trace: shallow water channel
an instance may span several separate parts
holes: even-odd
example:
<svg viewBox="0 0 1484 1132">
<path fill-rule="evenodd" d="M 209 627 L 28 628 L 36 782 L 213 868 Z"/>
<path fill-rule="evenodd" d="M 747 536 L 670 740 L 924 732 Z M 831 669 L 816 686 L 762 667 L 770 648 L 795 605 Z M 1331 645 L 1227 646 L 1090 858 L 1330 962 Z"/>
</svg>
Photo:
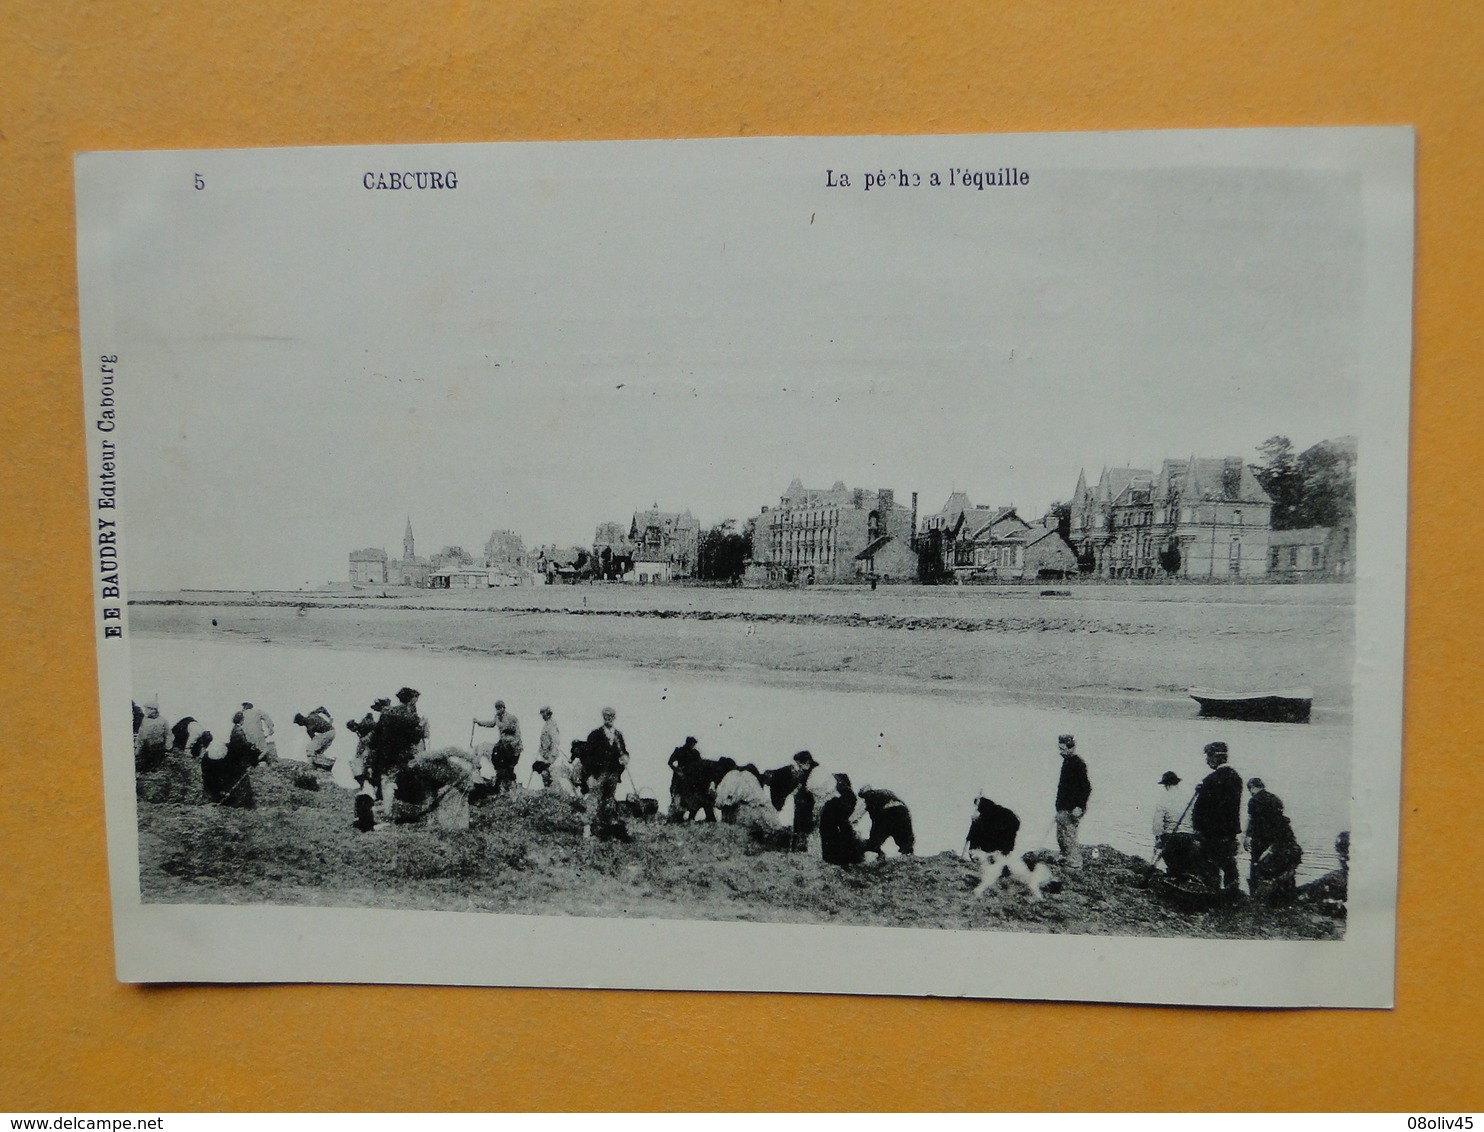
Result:
<svg viewBox="0 0 1484 1132">
<path fill-rule="evenodd" d="M 786 763 L 794 752 L 807 747 L 826 768 L 897 792 L 912 808 L 920 854 L 962 848 L 973 799 L 981 791 L 1020 814 L 1020 849 L 1054 846 L 1052 810 L 1060 764 L 1055 737 L 1070 731 L 1089 766 L 1093 792 L 1081 840 L 1148 857 L 1151 852 L 1150 820 L 1162 771 L 1175 769 L 1186 792 L 1206 774 L 1201 747 L 1215 738 L 1229 742 L 1232 765 L 1245 777 L 1260 776 L 1283 800 L 1306 855 L 1300 878 L 1316 876 L 1334 866 L 1333 840 L 1349 823 L 1351 730 L 1348 724 L 1282 725 L 1199 719 L 1176 720 L 1064 710 L 908 691 L 865 692 L 753 683 L 739 676 L 548 660 L 476 657 L 429 650 L 362 649 L 134 635 L 130 641 L 135 699 L 156 695 L 168 720 L 191 714 L 222 735 L 240 701 L 249 699 L 272 715 L 282 749 L 303 741 L 292 715 L 324 704 L 338 724 L 364 714 L 372 700 L 408 684 L 421 692 L 420 711 L 431 722 L 432 746 L 469 746 L 473 717 L 488 718 L 497 697 L 520 719 L 525 746 L 519 773 L 527 777 L 542 723 L 538 708 L 551 705 L 566 745 L 599 724 L 601 707 L 612 705 L 630 748 L 633 781 L 664 801 L 668 792 L 667 755 L 690 734 L 708 757 L 728 756 L 764 769 Z M 355 739 L 341 727 L 332 753 Z"/>
</svg>

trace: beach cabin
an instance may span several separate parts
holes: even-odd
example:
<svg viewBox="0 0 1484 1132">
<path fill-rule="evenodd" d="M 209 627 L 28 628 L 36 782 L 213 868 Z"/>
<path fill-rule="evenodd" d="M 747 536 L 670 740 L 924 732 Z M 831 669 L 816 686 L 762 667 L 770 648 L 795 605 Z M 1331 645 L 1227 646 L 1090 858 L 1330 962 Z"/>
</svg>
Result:
<svg viewBox="0 0 1484 1132">
<path fill-rule="evenodd" d="M 663 583 L 671 580 L 671 567 L 668 561 L 650 561 L 635 559 L 632 570 L 623 576 L 624 581 L 644 584 Z"/>
<path fill-rule="evenodd" d="M 478 589 L 487 588 L 492 584 L 490 572 L 487 568 L 473 567 L 447 566 L 434 571 L 430 575 L 430 588 L 456 589 Z"/>
</svg>

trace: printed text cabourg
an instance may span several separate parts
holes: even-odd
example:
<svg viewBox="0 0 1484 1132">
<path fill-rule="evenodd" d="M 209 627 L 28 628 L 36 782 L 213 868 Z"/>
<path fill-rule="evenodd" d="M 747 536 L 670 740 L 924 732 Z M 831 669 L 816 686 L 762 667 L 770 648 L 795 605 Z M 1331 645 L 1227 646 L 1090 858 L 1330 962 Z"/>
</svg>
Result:
<svg viewBox="0 0 1484 1132">
<path fill-rule="evenodd" d="M 442 171 L 366 171 L 361 179 L 366 190 L 425 190 L 458 189 L 458 176 L 456 170 Z"/>
</svg>

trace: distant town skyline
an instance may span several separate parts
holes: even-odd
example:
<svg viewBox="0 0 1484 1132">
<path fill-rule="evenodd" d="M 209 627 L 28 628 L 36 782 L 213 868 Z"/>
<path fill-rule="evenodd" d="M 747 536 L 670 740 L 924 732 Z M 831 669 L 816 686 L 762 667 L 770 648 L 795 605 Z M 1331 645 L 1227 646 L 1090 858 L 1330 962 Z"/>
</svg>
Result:
<svg viewBox="0 0 1484 1132">
<path fill-rule="evenodd" d="M 890 488 L 931 512 L 955 490 L 1035 516 L 1105 465 L 1154 466 L 1165 458 L 1243 456 L 1276 433 L 1300 447 L 1360 431 L 1367 311 L 1364 201 L 1356 178 L 1305 158 L 1299 138 L 1288 168 L 1260 159 L 1212 166 L 1173 139 L 1141 140 L 1149 160 L 1069 167 L 1053 139 L 912 138 L 471 148 L 441 155 L 463 162 L 456 193 L 368 193 L 358 171 L 369 151 L 304 151 L 293 186 L 256 188 L 249 155 L 208 154 L 207 190 L 170 201 L 122 199 L 113 252 L 117 338 L 125 570 L 130 588 L 298 588 L 341 578 L 348 547 L 396 547 L 410 515 L 421 547 L 481 544 L 493 528 L 517 530 L 530 546 L 589 541 L 596 526 L 651 506 L 742 523 L 799 477 L 806 485 Z M 1031 184 L 1002 191 L 864 193 L 826 188 L 820 147 L 840 166 L 940 162 L 949 151 L 1013 149 Z"/>
<path fill-rule="evenodd" d="M 739 532 L 748 520 L 756 517 L 763 506 L 776 507 L 779 496 L 793 479 L 799 478 L 807 488 L 827 488 L 841 478 L 811 480 L 803 476 L 789 476 L 781 480 L 773 496 L 740 513 L 709 517 L 681 504 L 667 506 L 665 499 L 653 500 L 593 520 L 583 533 L 574 533 L 571 537 L 533 538 L 512 526 L 495 524 L 462 539 L 424 534 L 416 513 L 405 515 L 396 523 L 396 537 L 359 544 L 353 549 L 381 549 L 394 559 L 400 551 L 405 526 L 410 519 L 415 535 L 419 557 L 429 558 L 446 548 L 457 547 L 480 559 L 486 542 L 493 531 L 512 530 L 521 537 L 527 550 L 533 553 L 547 546 L 590 548 L 599 524 L 615 521 L 626 528 L 634 513 L 655 508 L 669 512 L 691 511 L 705 531 L 728 519 L 734 522 Z M 858 484 L 845 481 L 848 487 L 895 490 L 897 502 L 910 507 L 912 490 L 918 491 L 919 518 L 936 513 L 953 493 L 965 492 L 976 506 L 1015 508 L 1022 517 L 1032 522 L 1044 516 L 1051 506 L 1070 501 L 1079 471 L 1086 471 L 1089 482 L 1095 482 L 1103 468 L 1123 467 L 1156 470 L 1164 459 L 1183 459 L 1190 456 L 1241 456 L 1248 465 L 1262 462 L 1255 444 L 1245 452 L 1163 454 L 1153 459 L 1108 460 L 1079 466 L 1071 476 L 1063 493 L 1031 506 L 1014 499 L 1003 499 L 956 484 L 930 495 L 910 487 L 896 487 L 889 483 Z M 1321 441 L 1338 437 L 1321 437 L 1311 442 L 1293 443 L 1296 454 Z M 338 575 L 331 574 L 329 578 L 303 583 L 317 585 L 333 580 L 338 584 Z M 1274 435 L 1288 435 L 1280 431 L 1263 437 L 1263 441 Z"/>
</svg>

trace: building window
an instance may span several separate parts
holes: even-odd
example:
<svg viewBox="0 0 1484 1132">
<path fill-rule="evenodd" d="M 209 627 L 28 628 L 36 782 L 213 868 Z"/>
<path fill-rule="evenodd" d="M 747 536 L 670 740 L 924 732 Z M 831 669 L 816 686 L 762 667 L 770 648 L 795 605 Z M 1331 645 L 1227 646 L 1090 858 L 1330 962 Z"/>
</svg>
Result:
<svg viewBox="0 0 1484 1132">
<path fill-rule="evenodd" d="M 1233 523 L 1237 526 L 1241 526 L 1243 522 L 1242 510 L 1238 509 L 1233 512 Z"/>
<path fill-rule="evenodd" d="M 1298 564 L 1299 548 L 1294 546 L 1289 549 L 1289 566 L 1297 568 Z"/>
<path fill-rule="evenodd" d="M 1322 553 L 1321 548 L 1316 546 L 1311 550 L 1311 564 L 1313 568 L 1320 568 L 1322 561 Z"/>
</svg>

